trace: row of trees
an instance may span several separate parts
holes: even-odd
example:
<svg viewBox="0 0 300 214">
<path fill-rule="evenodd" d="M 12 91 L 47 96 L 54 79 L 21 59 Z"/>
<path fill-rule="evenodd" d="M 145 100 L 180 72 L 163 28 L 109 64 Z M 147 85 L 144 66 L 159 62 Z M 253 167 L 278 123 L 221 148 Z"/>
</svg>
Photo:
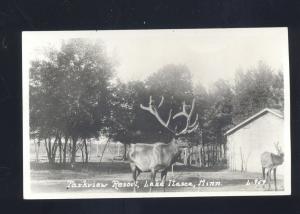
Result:
<svg viewBox="0 0 300 214">
<path fill-rule="evenodd" d="M 69 150 L 72 164 L 76 161 L 76 152 L 80 148 L 85 156 L 85 161 L 88 161 L 87 139 L 104 135 L 109 139 L 127 144 L 137 142 L 153 142 L 158 140 L 166 141 L 171 137 L 169 132 L 162 128 L 158 122 L 149 114 L 140 109 L 140 104 L 148 104 L 150 94 L 158 102 L 163 95 L 165 99 L 164 104 L 160 109 L 161 118 L 167 118 L 170 107 L 175 112 L 179 112 L 183 101 L 190 102 L 195 96 L 196 100 L 195 109 L 199 116 L 200 125 L 199 132 L 190 137 L 190 142 L 199 143 L 215 143 L 220 144 L 224 143 L 223 134 L 228 128 L 265 107 L 283 109 L 283 72 L 274 71 L 263 63 L 259 63 L 255 68 L 237 72 L 234 85 L 222 80 L 217 80 L 213 86 L 207 90 L 199 83 L 193 86 L 191 73 L 186 65 L 166 65 L 143 81 L 135 81 L 124 83 L 115 78 L 115 64 L 113 59 L 108 58 L 103 44 L 99 41 L 76 39 L 72 39 L 62 43 L 60 50 L 48 49 L 42 59 L 32 61 L 30 72 L 30 129 L 33 137 L 44 143 L 50 163 L 54 163 L 58 152 L 59 162 L 66 163 L 66 157 Z M 180 128 L 184 121 L 171 121 L 171 126 Z"/>
</svg>

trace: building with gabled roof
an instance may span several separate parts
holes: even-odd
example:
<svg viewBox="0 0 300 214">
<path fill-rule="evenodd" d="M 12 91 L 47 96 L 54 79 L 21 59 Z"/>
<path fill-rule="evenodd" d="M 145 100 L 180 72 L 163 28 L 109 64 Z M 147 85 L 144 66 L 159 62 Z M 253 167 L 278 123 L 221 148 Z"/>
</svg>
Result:
<svg viewBox="0 0 300 214">
<path fill-rule="evenodd" d="M 227 160 L 228 166 L 230 170 L 245 171 L 257 172 L 261 172 L 261 166 L 260 157 L 262 153 L 266 151 L 275 153 L 277 153 L 274 144 L 279 141 L 279 145 L 283 146 L 284 130 L 284 119 L 283 115 L 280 111 L 273 109 L 266 108 L 248 118 L 235 126 L 226 132 L 225 135 L 227 142 Z M 278 173 L 282 174 L 282 166 L 278 168 Z"/>
</svg>

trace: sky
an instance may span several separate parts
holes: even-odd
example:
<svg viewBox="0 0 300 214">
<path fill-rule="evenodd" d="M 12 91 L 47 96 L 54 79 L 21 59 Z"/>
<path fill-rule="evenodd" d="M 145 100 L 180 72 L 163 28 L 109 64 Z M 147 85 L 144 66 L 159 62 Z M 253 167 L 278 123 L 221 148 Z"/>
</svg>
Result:
<svg viewBox="0 0 300 214">
<path fill-rule="evenodd" d="M 50 47 L 59 48 L 62 41 L 71 38 L 92 38 L 99 39 L 103 41 L 107 50 L 107 54 L 118 62 L 116 72 L 121 81 L 126 82 L 133 80 L 143 80 L 166 64 L 184 64 L 190 69 L 193 79 L 194 84 L 200 83 L 206 87 L 210 87 L 214 82 L 221 78 L 230 82 L 234 81 L 235 72 L 239 69 L 246 70 L 255 67 L 259 61 L 263 61 L 275 70 L 281 69 L 284 73 L 289 71 L 288 60 L 288 37 L 287 28 L 229 28 L 227 29 L 201 29 L 179 30 L 114 30 L 92 31 L 52 31 L 30 32 L 23 32 L 22 39 L 23 69 L 28 70 L 30 66 L 30 61 L 41 57 L 45 48 Z"/>
</svg>

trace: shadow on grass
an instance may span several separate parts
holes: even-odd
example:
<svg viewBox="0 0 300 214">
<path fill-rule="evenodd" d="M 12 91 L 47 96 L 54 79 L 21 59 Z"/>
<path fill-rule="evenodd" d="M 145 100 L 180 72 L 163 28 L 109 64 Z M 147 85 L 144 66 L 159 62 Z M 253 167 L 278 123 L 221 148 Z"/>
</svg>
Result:
<svg viewBox="0 0 300 214">
<path fill-rule="evenodd" d="M 203 172 L 212 172 L 221 171 L 226 169 L 226 167 L 222 166 L 206 167 L 198 167 L 192 166 L 178 165 L 174 165 L 174 171 L 185 172 L 198 172 L 196 171 Z"/>
<path fill-rule="evenodd" d="M 128 173 L 130 172 L 130 168 L 128 163 L 122 162 L 105 162 L 99 163 L 95 162 L 87 163 L 76 163 L 72 165 L 70 163 L 62 164 L 56 163 L 52 164 L 46 163 L 41 163 L 31 162 L 30 166 L 32 170 L 70 170 L 76 172 L 82 172 L 87 171 L 96 172 L 115 173 Z"/>
<path fill-rule="evenodd" d="M 52 164 L 46 163 L 41 163 L 31 162 L 30 166 L 32 170 L 69 170 L 77 172 L 92 171 L 98 172 L 115 173 L 130 173 L 130 167 L 128 162 L 123 161 L 121 162 L 103 162 L 99 163 L 95 162 L 85 163 L 76 163 L 72 165 L 69 163 L 64 164 L 56 163 Z M 193 166 L 175 165 L 174 166 L 174 171 L 181 172 L 213 172 L 220 171 L 226 169 L 225 167 L 219 167 L 201 168 Z"/>
</svg>

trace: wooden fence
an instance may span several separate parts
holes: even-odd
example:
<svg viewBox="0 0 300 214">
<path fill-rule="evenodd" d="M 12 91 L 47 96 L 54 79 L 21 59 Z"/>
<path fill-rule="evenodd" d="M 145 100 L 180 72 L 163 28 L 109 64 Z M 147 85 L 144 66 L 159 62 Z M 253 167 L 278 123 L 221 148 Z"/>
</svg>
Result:
<svg viewBox="0 0 300 214">
<path fill-rule="evenodd" d="M 182 154 L 181 158 L 184 165 L 189 166 L 187 165 L 198 167 L 214 167 L 218 166 L 221 167 L 225 167 L 226 165 L 226 151 L 225 144 L 213 144 L 212 143 L 208 144 L 181 148 L 182 150 Z"/>
<path fill-rule="evenodd" d="M 215 167 L 222 167 L 226 166 L 226 155 L 225 144 L 219 144 L 209 143 L 202 145 L 202 144 L 195 146 L 188 146 L 188 144 L 181 146 L 182 153 L 181 154 L 181 160 L 180 162 L 186 166 L 192 166 L 204 168 Z M 124 145 L 119 143 L 108 143 L 110 144 L 102 143 L 97 143 L 88 143 L 89 162 L 97 162 L 101 161 L 105 162 L 110 161 L 119 161 L 123 160 L 124 149 Z M 39 147 L 32 142 L 30 147 L 31 151 L 31 161 L 40 162 L 47 162 L 48 160 L 44 144 L 42 142 Z M 76 156 L 76 161 L 81 163 L 82 159 L 82 155 L 80 149 L 79 149 Z M 67 162 L 71 161 L 70 160 L 70 153 L 68 150 L 67 157 Z M 59 162 L 59 155 L 56 155 L 56 162 Z"/>
</svg>

